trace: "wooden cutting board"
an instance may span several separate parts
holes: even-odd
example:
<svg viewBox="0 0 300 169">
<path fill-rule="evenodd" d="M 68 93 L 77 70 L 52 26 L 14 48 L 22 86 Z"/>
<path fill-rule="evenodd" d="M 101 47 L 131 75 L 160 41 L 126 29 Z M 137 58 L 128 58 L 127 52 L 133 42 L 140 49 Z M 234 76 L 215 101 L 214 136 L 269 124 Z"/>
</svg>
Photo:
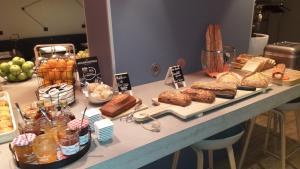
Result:
<svg viewBox="0 0 300 169">
<path fill-rule="evenodd" d="M 215 102 L 211 104 L 205 103 L 195 102 L 193 101 L 190 106 L 183 107 L 164 103 L 160 103 L 160 105 L 155 107 L 150 108 L 138 112 L 133 115 L 134 119 L 139 122 L 148 120 L 149 116 L 153 117 L 168 113 L 174 114 L 176 116 L 183 119 L 187 119 L 194 116 L 202 116 L 204 112 L 205 113 L 212 110 L 219 108 L 238 101 L 255 95 L 260 93 L 264 93 L 272 88 L 270 87 L 264 89 L 258 88 L 254 91 L 248 91 L 238 90 L 236 95 L 234 99 L 230 99 L 216 98 Z M 156 97 L 152 99 L 158 102 Z"/>
<path fill-rule="evenodd" d="M 288 67 L 285 71 L 285 75 L 286 75 L 290 78 L 287 80 L 279 80 L 272 78 L 272 69 L 268 69 L 268 70 L 261 72 L 265 75 L 269 78 L 270 78 L 272 83 L 279 85 L 292 86 L 296 84 L 300 83 L 300 71 L 294 70 L 292 69 L 288 69 Z"/>
</svg>

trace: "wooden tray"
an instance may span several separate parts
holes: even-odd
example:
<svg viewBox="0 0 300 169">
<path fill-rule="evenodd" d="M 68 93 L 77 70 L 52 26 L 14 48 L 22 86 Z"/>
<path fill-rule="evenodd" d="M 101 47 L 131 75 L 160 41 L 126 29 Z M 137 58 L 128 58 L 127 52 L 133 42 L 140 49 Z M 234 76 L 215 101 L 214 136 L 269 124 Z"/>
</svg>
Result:
<svg viewBox="0 0 300 169">
<path fill-rule="evenodd" d="M 130 109 L 126 111 L 115 117 L 110 117 L 103 115 L 105 118 L 108 118 L 112 120 L 116 120 L 129 115 L 130 114 L 134 112 L 135 106 Z M 148 106 L 144 104 L 142 104 L 137 110 L 136 112 L 138 112 L 148 109 Z"/>
<path fill-rule="evenodd" d="M 142 111 L 138 112 L 133 115 L 135 120 L 138 122 L 144 121 L 149 119 L 149 116 L 153 117 L 167 113 L 171 113 L 178 117 L 183 119 L 187 119 L 196 115 L 201 116 L 206 112 L 219 108 L 220 108 L 229 104 L 237 102 L 242 99 L 244 99 L 253 96 L 257 94 L 266 92 L 271 89 L 271 86 L 270 86 L 266 88 L 257 88 L 256 91 L 250 91 L 238 90 L 236 95 L 234 99 L 228 99 L 216 98 L 215 102 L 211 104 L 205 103 L 195 102 L 193 101 L 190 106 L 184 107 L 162 103 L 158 106 Z M 154 101 L 157 101 L 157 98 L 153 98 Z"/>
<path fill-rule="evenodd" d="M 17 166 L 18 167 L 22 169 L 54 169 L 61 168 L 78 160 L 85 155 L 88 151 L 91 145 L 92 138 L 90 133 L 88 144 L 80 146 L 80 151 L 73 155 L 68 156 L 68 158 L 60 160 L 58 160 L 54 162 L 46 164 L 27 163 L 25 163 L 18 161 L 16 155 L 13 150 L 11 146 L 11 144 L 9 144 L 9 148 L 13 156 L 13 158 Z"/>
<path fill-rule="evenodd" d="M 279 85 L 292 86 L 296 84 L 300 83 L 300 71 L 295 70 L 291 69 L 286 69 L 285 71 L 285 75 L 286 75 L 290 78 L 287 80 L 279 80 L 272 78 L 272 69 L 269 69 L 263 72 L 262 73 L 268 77 L 269 78 L 270 78 L 272 83 Z"/>
</svg>

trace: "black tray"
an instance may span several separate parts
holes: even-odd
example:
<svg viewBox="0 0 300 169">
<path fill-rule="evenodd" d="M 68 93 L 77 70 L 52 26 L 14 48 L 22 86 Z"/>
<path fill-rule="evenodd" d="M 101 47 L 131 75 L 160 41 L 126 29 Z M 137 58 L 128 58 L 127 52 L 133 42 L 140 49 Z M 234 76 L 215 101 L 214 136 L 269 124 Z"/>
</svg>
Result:
<svg viewBox="0 0 300 169">
<path fill-rule="evenodd" d="M 80 146 L 80 151 L 74 155 L 68 156 L 68 158 L 56 161 L 51 163 L 43 164 L 25 163 L 17 161 L 16 156 L 11 146 L 11 144 L 9 144 L 9 148 L 13 155 L 14 160 L 17 166 L 22 169 L 55 169 L 60 168 L 67 165 L 72 163 L 78 160 L 85 155 L 88 151 L 90 147 L 91 143 L 91 134 L 90 137 L 89 141 L 86 145 Z"/>
</svg>

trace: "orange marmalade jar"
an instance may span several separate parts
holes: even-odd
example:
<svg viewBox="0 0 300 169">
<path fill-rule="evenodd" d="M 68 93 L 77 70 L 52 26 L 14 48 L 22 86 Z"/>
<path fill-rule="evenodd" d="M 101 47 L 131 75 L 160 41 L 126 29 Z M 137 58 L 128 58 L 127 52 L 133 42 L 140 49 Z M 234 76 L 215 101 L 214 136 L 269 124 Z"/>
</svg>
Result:
<svg viewBox="0 0 300 169">
<path fill-rule="evenodd" d="M 25 163 L 31 163 L 35 161 L 36 159 L 36 157 L 34 153 L 33 152 L 32 144 L 34 139 L 36 138 L 36 135 L 33 133 L 27 133 L 20 135 L 15 138 L 12 143 L 14 150 L 19 161 Z"/>
</svg>

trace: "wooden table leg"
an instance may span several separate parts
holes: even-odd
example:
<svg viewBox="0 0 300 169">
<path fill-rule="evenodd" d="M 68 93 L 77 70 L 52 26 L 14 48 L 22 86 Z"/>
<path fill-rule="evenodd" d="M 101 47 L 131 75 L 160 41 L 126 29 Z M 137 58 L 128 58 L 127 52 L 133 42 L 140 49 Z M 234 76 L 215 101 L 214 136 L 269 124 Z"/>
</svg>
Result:
<svg viewBox="0 0 300 169">
<path fill-rule="evenodd" d="M 251 119 L 249 128 L 247 134 L 245 144 L 244 144 L 241 156 L 238 167 L 238 169 L 242 169 L 242 167 L 244 160 L 249 144 L 253 130 L 255 123 L 256 118 L 255 117 Z"/>
<path fill-rule="evenodd" d="M 298 139 L 297 142 L 298 140 L 298 144 L 300 144 L 300 110 L 299 109 L 296 111 L 294 111 L 296 119 L 296 127 Z"/>
<path fill-rule="evenodd" d="M 208 150 L 208 155 L 209 165 L 209 169 L 213 169 L 213 150 Z"/>
<path fill-rule="evenodd" d="M 178 150 L 178 151 L 174 153 L 174 155 L 172 165 L 172 169 L 176 169 L 177 167 L 180 154 L 180 150 Z"/>
<path fill-rule="evenodd" d="M 227 149 L 228 156 L 230 164 L 230 169 L 236 169 L 236 164 L 235 160 L 234 153 L 232 146 L 229 146 L 225 149 Z"/>
</svg>

